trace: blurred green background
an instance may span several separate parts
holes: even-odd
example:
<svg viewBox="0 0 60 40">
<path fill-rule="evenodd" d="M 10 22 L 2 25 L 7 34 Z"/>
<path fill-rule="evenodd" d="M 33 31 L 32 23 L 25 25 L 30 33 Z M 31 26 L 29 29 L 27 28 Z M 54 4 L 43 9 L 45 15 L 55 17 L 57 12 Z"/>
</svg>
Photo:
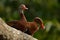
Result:
<svg viewBox="0 0 60 40">
<path fill-rule="evenodd" d="M 19 20 L 20 18 L 17 10 L 18 10 L 19 5 L 21 4 L 25 4 L 29 9 L 24 12 L 25 15 L 28 21 L 33 21 L 33 19 L 37 16 L 43 19 L 44 24 L 46 28 L 45 30 L 41 30 L 41 29 L 37 31 L 34 35 L 34 37 L 38 39 L 39 40 L 60 40 L 60 0 L 0 0 L 0 17 L 2 18 L 7 22 L 13 20 Z"/>
</svg>

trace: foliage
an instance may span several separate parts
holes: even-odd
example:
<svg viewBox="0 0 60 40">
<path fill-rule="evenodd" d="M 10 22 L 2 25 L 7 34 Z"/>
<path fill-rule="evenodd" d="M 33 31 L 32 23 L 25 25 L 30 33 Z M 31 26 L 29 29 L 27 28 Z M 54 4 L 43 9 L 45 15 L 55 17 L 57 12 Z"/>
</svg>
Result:
<svg viewBox="0 0 60 40">
<path fill-rule="evenodd" d="M 60 34 L 59 33 L 60 33 L 60 0 L 0 0 L 0 17 L 2 17 L 7 22 L 7 21 L 11 21 L 11 20 L 19 20 L 21 18 L 19 17 L 18 11 L 17 11 L 20 4 L 25 4 L 29 8 L 27 11 L 25 11 L 25 15 L 28 21 L 33 21 L 34 18 L 37 16 L 41 18 L 44 20 L 44 24 L 48 24 L 46 25 L 47 27 L 46 27 L 46 30 L 44 30 L 42 31 L 42 30 L 39 30 L 38 32 L 35 33 L 34 37 L 38 38 L 39 40 L 60 40 Z M 52 25 L 50 25 L 50 22 L 52 22 Z M 48 25 L 50 25 L 50 29 Z M 49 31 L 47 29 L 49 29 Z M 46 30 L 47 30 L 47 31 Z"/>
</svg>

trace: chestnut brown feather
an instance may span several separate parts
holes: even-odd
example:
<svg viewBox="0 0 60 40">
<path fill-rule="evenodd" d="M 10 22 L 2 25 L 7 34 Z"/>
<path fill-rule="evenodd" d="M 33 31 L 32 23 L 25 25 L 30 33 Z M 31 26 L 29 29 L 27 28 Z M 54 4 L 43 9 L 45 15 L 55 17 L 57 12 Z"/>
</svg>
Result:
<svg viewBox="0 0 60 40">
<path fill-rule="evenodd" d="M 40 25 L 43 30 L 44 28 L 44 26 L 42 21 L 39 17 L 35 17 L 34 19 L 35 20 L 31 22 L 27 22 L 26 18 L 23 12 L 26 8 L 27 9 L 24 5 L 23 7 L 23 3 L 20 7 L 19 12 L 21 19 L 20 20 L 16 20 L 8 22 L 7 23 L 8 25 L 15 28 L 19 30 L 21 30 L 21 31 L 33 36 L 35 32 L 39 30 L 38 23 Z M 25 7 L 25 8 L 24 9 L 24 7 Z"/>
</svg>

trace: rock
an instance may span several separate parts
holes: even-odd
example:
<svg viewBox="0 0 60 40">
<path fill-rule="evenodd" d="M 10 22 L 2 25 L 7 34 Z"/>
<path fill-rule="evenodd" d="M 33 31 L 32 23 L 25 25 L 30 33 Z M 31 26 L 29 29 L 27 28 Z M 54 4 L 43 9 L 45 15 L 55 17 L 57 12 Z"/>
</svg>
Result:
<svg viewBox="0 0 60 40">
<path fill-rule="evenodd" d="M 8 25 L 0 18 L 0 40 L 39 40 L 25 33 L 21 32 L 21 31 L 11 27 Z"/>
</svg>

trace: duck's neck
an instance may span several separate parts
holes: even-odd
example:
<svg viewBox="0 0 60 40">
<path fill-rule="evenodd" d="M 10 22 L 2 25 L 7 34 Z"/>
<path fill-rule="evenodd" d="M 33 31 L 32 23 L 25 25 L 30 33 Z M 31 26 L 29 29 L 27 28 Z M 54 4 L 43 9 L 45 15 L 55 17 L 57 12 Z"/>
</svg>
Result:
<svg viewBox="0 0 60 40">
<path fill-rule="evenodd" d="M 24 14 L 24 10 L 20 9 L 19 12 L 21 19 L 22 20 L 27 21 L 26 18 Z"/>
</svg>

